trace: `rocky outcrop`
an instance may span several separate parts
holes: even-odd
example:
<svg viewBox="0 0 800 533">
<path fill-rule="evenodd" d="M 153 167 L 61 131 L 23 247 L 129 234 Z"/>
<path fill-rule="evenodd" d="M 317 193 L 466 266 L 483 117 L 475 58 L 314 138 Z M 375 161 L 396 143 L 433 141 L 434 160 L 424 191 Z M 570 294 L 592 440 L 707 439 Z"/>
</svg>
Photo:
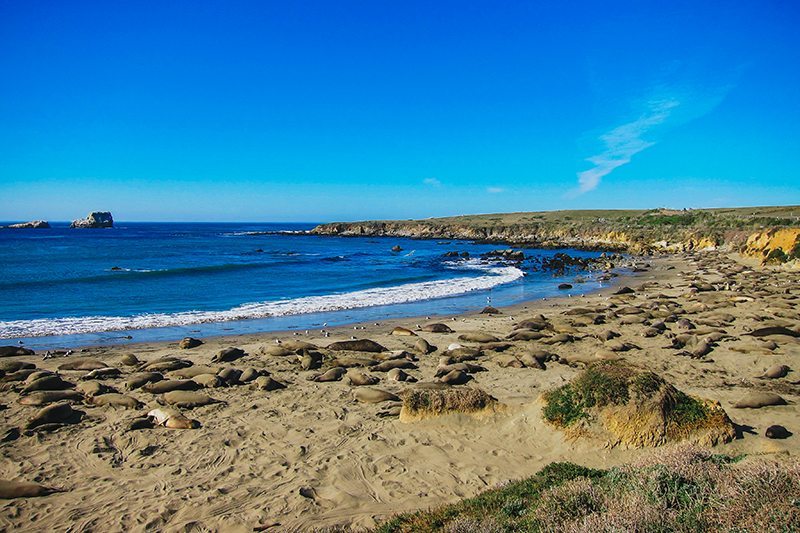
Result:
<svg viewBox="0 0 800 533">
<path fill-rule="evenodd" d="M 41 220 L 36 220 L 32 221 L 26 222 L 21 223 L 11 224 L 5 227 L 9 229 L 48 229 L 51 227 L 47 221 Z"/>
<path fill-rule="evenodd" d="M 764 228 L 775 228 L 779 232 L 770 238 L 789 242 L 780 231 L 800 232 L 800 217 L 795 216 L 800 208 L 784 207 L 715 210 L 664 210 L 576 211 L 542 212 L 465 216 L 419 220 L 373 221 L 322 224 L 311 230 L 310 234 L 345 236 L 376 236 L 430 239 L 458 239 L 544 248 L 557 248 L 566 247 L 590 250 L 624 251 L 637 254 L 654 253 L 676 253 L 720 249 L 739 252 L 752 232 L 764 232 Z M 789 256 L 789 250 L 782 251 Z"/>
<path fill-rule="evenodd" d="M 113 227 L 113 218 L 111 212 L 92 212 L 84 219 L 74 220 L 69 227 L 73 228 L 109 228 Z"/>
<path fill-rule="evenodd" d="M 743 250 L 743 254 L 750 257 L 761 259 L 762 264 L 777 264 L 800 259 L 800 228 L 787 228 L 783 229 L 772 229 L 755 233 L 748 237 Z"/>
</svg>

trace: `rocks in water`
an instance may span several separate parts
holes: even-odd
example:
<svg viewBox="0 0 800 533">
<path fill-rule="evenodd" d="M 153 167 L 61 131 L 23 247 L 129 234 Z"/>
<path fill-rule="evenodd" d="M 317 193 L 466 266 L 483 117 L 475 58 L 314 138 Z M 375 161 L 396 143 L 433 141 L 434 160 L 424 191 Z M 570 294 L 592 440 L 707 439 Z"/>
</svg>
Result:
<svg viewBox="0 0 800 533">
<path fill-rule="evenodd" d="M 423 327 L 422 326 L 422 331 L 426 332 L 435 333 L 443 333 L 441 334 L 453 333 L 453 331 L 450 327 L 445 324 L 441 323 L 435 323 L 433 324 L 429 324 Z"/>
<path fill-rule="evenodd" d="M 185 337 L 178 344 L 179 348 L 184 349 L 190 349 L 201 345 L 204 343 L 200 340 L 192 337 Z"/>
<path fill-rule="evenodd" d="M 520 262 L 525 260 L 525 256 L 522 251 L 510 249 L 503 250 L 494 250 L 481 254 L 481 258 L 488 259 L 502 260 L 516 262 Z"/>
<path fill-rule="evenodd" d="M 3 227 L 9 229 L 49 229 L 51 227 L 47 221 L 41 220 L 35 220 L 26 222 L 10 224 Z"/>
<path fill-rule="evenodd" d="M 35 355 L 34 351 L 23 347 L 17 346 L 0 346 L 0 357 L 26 356 L 31 355 Z"/>
<path fill-rule="evenodd" d="M 398 245 L 396 245 L 391 248 L 391 251 L 396 253 L 402 251 L 402 247 Z"/>
<path fill-rule="evenodd" d="M 741 399 L 733 405 L 736 408 L 751 408 L 756 409 L 771 406 L 781 406 L 787 404 L 786 400 L 778 394 L 767 392 L 753 391 L 748 393 Z"/>
<path fill-rule="evenodd" d="M 212 357 L 211 362 L 231 362 L 245 356 L 246 354 L 243 349 L 230 347 L 222 350 Z"/>
<path fill-rule="evenodd" d="M 113 227 L 113 218 L 111 212 L 92 212 L 84 219 L 79 219 L 75 220 L 71 223 L 70 228 L 109 228 Z"/>
<path fill-rule="evenodd" d="M 772 425 L 767 428 L 765 432 L 765 437 L 772 439 L 784 439 L 789 437 L 793 434 L 783 426 L 779 425 Z"/>
<path fill-rule="evenodd" d="M 357 351 L 374 353 L 378 353 L 388 351 L 385 347 L 374 341 L 367 339 L 361 339 L 359 340 L 352 340 L 335 342 L 329 345 L 326 349 L 341 351 Z"/>
</svg>

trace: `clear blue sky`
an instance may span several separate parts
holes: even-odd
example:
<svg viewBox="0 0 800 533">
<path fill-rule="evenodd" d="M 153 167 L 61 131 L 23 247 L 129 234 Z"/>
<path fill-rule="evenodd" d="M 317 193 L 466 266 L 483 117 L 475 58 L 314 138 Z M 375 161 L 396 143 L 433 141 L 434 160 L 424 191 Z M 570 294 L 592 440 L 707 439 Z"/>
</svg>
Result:
<svg viewBox="0 0 800 533">
<path fill-rule="evenodd" d="M 110 210 L 121 220 L 310 221 L 424 217 L 468 213 L 577 208 L 676 207 L 800 204 L 800 30 L 800 3 L 792 1 L 661 2 L 573 2 L 367 1 L 271 2 L 0 1 L 0 220 L 76 218 L 91 210 Z"/>
</svg>

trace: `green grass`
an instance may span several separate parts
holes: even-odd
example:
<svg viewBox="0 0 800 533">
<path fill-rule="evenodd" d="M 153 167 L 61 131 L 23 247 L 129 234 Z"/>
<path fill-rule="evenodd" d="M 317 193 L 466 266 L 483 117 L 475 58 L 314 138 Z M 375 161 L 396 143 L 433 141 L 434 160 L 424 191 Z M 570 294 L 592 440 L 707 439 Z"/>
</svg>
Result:
<svg viewBox="0 0 800 533">
<path fill-rule="evenodd" d="M 694 446 L 665 449 L 642 459 L 635 465 L 625 465 L 605 470 L 587 468 L 571 463 L 551 463 L 534 475 L 485 492 L 451 505 L 398 515 L 381 524 L 375 531 L 382 533 L 430 532 L 467 533 L 530 532 L 566 530 L 592 532 L 601 531 L 649 531 L 660 532 L 683 531 L 797 531 L 800 525 L 800 462 L 786 458 L 781 462 L 763 457 L 744 462 L 743 457 L 714 454 Z"/>
</svg>

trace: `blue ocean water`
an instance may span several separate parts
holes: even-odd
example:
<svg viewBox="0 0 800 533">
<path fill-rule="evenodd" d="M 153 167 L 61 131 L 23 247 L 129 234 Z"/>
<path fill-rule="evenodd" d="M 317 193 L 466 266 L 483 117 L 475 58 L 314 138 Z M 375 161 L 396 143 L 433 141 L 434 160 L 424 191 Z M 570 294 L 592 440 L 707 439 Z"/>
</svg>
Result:
<svg viewBox="0 0 800 533">
<path fill-rule="evenodd" d="M 345 238 L 304 235 L 315 224 L 223 223 L 119 223 L 112 229 L 72 229 L 56 222 L 50 230 L 0 230 L 0 337 L 4 343 L 21 340 L 34 347 L 71 346 L 126 341 L 166 340 L 188 335 L 208 335 L 304 328 L 402 316 L 443 315 L 482 309 L 485 304 L 504 305 L 563 293 L 556 286 L 574 273 L 560 279 L 534 269 L 532 260 L 518 265 L 479 260 L 480 255 L 500 246 L 462 241 L 445 241 L 360 237 Z M 571 293 L 589 292 L 601 286 L 590 278 Z M 526 256 L 551 256 L 559 250 L 527 250 Z M 470 258 L 444 256 L 449 251 L 469 252 Z M 597 253 L 565 250 L 572 255 L 591 256 Z M 390 250 L 395 244 L 403 249 L 398 252 Z"/>
</svg>

